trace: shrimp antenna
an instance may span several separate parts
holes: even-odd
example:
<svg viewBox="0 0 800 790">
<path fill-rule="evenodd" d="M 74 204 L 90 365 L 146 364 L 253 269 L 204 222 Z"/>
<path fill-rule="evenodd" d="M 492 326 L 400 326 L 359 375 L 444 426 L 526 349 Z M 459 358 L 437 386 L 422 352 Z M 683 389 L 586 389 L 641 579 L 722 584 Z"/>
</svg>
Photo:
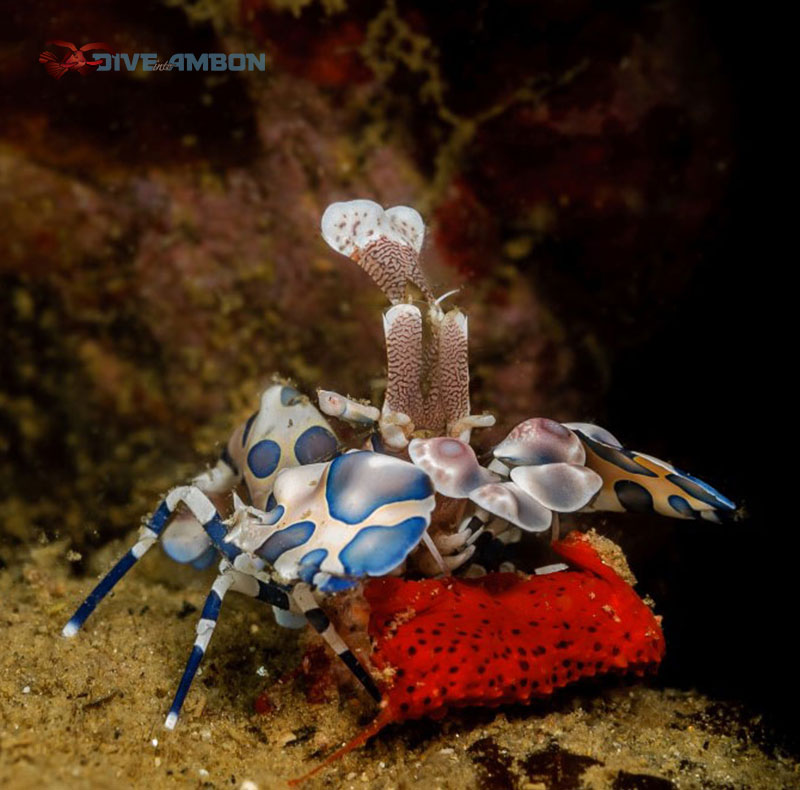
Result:
<svg viewBox="0 0 800 790">
<path fill-rule="evenodd" d="M 457 288 L 447 292 L 441 296 L 436 299 L 434 303 L 437 307 L 443 301 L 447 298 L 457 293 L 462 289 Z"/>
</svg>

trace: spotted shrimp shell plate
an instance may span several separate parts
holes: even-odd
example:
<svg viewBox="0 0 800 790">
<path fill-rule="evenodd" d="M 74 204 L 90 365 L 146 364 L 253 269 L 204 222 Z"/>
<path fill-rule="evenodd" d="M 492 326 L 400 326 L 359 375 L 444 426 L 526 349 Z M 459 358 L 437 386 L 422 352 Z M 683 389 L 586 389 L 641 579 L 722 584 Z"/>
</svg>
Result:
<svg viewBox="0 0 800 790">
<path fill-rule="evenodd" d="M 325 574 L 348 579 L 385 575 L 399 566 L 419 543 L 429 523 L 435 504 L 433 486 L 425 474 L 408 462 L 378 453 L 355 451 L 338 457 L 331 462 L 286 469 L 278 475 L 273 493 L 281 517 L 274 528 L 264 530 L 258 546 L 251 544 L 247 548 L 267 560 L 283 579 L 312 581 L 316 574 Z"/>
<path fill-rule="evenodd" d="M 577 464 L 584 464 L 586 457 L 585 449 L 577 436 L 562 424 L 546 418 L 532 418 L 517 425 L 500 444 L 493 449 L 494 456 L 503 462 L 515 465 L 535 465 L 555 463 L 559 462 Z"/>
<path fill-rule="evenodd" d="M 318 460 L 327 460 L 333 456 L 338 446 L 338 440 L 324 417 L 300 392 L 285 384 L 274 384 L 262 393 L 259 408 L 244 425 L 235 431 L 228 444 L 228 452 L 232 461 L 242 473 L 252 502 L 255 506 L 263 508 L 272 489 L 275 477 L 282 468 Z M 162 537 L 162 545 L 168 556 L 179 562 L 206 565 L 212 560 L 203 557 L 211 543 L 201 524 L 190 514 L 177 515 Z"/>
<path fill-rule="evenodd" d="M 291 387 L 279 384 L 270 387 L 262 395 L 259 410 L 253 416 L 241 434 L 236 433 L 229 444 L 229 452 L 243 474 L 252 505 L 263 509 L 272 490 L 277 475 L 283 468 L 332 459 L 338 447 L 338 440 L 325 418 L 311 402 Z"/>
<path fill-rule="evenodd" d="M 500 480 L 498 475 L 480 466 L 473 450 L 467 443 L 455 438 L 437 437 L 430 439 L 415 439 L 410 442 L 408 448 L 409 455 L 413 463 L 429 475 L 437 492 L 449 497 L 459 499 L 467 498 L 474 489 Z"/>
<path fill-rule="evenodd" d="M 472 491 L 469 496 L 470 500 L 483 509 L 494 515 L 507 521 L 528 532 L 542 532 L 548 529 L 552 522 L 552 511 L 542 505 L 513 482 L 505 482 L 488 484 Z"/>
<path fill-rule="evenodd" d="M 602 479 L 598 474 L 582 465 L 569 463 L 553 463 L 544 465 L 516 467 L 511 472 L 511 479 L 524 491 L 550 510 L 561 512 L 574 512 L 587 505 L 600 490 L 603 483 Z"/>
<path fill-rule="evenodd" d="M 384 237 L 404 245 L 413 247 L 418 253 L 421 249 L 424 237 L 424 224 L 420 214 L 410 207 L 398 206 L 385 210 L 378 204 L 369 200 L 354 200 L 345 202 L 337 202 L 328 206 L 321 219 L 321 230 L 323 238 L 333 249 L 347 256 L 352 255 L 380 237 Z"/>
</svg>

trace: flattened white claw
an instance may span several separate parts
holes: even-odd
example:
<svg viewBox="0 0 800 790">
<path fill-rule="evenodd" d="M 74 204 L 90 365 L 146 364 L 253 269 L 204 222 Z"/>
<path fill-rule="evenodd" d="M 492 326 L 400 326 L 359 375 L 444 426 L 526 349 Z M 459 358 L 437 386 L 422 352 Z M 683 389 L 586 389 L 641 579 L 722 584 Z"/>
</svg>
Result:
<svg viewBox="0 0 800 790">
<path fill-rule="evenodd" d="M 491 471 L 495 472 L 502 477 L 508 477 L 510 472 L 510 468 L 499 459 L 495 458 L 486 467 Z"/>
<path fill-rule="evenodd" d="M 483 485 L 497 481 L 497 475 L 480 466 L 473 450 L 467 443 L 454 438 L 439 437 L 430 439 L 415 439 L 410 442 L 408 450 L 412 462 L 428 474 L 438 492 L 446 496 L 459 499 L 467 498 L 471 491 Z"/>
<path fill-rule="evenodd" d="M 547 508 L 557 512 L 574 512 L 587 505 L 602 487 L 602 479 L 598 474 L 582 465 L 570 463 L 553 463 L 537 466 L 523 466 L 512 469 L 511 478 L 520 488 Z"/>
<path fill-rule="evenodd" d="M 546 530 L 551 526 L 552 514 L 550 510 L 528 494 L 513 482 L 502 482 L 489 484 L 476 489 L 470 493 L 469 498 L 480 507 L 496 516 L 528 532 L 541 532 Z"/>
<path fill-rule="evenodd" d="M 500 444 L 493 449 L 494 456 L 507 464 L 518 465 L 540 465 L 560 462 L 578 464 L 583 464 L 586 459 L 585 449 L 576 435 L 562 424 L 546 418 L 532 418 L 517 425 Z"/>
</svg>

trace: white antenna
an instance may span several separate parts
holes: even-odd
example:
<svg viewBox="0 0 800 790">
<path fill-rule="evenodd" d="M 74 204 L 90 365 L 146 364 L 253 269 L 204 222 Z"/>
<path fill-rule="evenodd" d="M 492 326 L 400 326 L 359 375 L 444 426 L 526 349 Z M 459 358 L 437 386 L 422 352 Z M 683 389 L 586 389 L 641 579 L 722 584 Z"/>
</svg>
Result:
<svg viewBox="0 0 800 790">
<path fill-rule="evenodd" d="M 436 299 L 434 305 L 439 306 L 441 302 L 450 296 L 457 293 L 462 289 L 456 288 L 444 294 Z"/>
</svg>

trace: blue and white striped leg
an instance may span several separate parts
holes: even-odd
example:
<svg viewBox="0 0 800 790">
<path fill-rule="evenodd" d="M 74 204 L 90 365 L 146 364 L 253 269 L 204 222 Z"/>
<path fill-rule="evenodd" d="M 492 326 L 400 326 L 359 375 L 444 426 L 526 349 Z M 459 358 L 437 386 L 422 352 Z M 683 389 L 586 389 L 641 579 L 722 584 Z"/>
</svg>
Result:
<svg viewBox="0 0 800 790">
<path fill-rule="evenodd" d="M 76 611 L 62 630 L 62 636 L 71 637 L 75 635 L 95 609 L 99 603 L 114 587 L 119 581 L 155 543 L 161 535 L 178 505 L 183 502 L 202 525 L 216 547 L 230 559 L 234 559 L 241 551 L 235 547 L 222 541 L 227 532 L 213 504 L 203 492 L 192 486 L 182 486 L 171 490 L 155 511 L 147 523 L 140 531 L 139 540 L 115 565 L 97 585 Z"/>
<path fill-rule="evenodd" d="M 484 575 L 489 569 L 504 572 L 514 572 L 515 566 L 507 560 L 501 562 L 500 558 L 506 555 L 505 545 L 520 541 L 521 533 L 519 528 L 477 506 L 473 514 L 464 518 L 460 525 L 456 535 L 469 535 L 464 544 L 474 550 L 472 557 L 475 561 L 467 569 L 464 575 L 469 578 L 475 578 Z"/>
<path fill-rule="evenodd" d="M 373 699 L 378 703 L 382 701 L 382 696 L 373 679 L 338 633 L 327 615 L 319 606 L 308 585 L 299 582 L 295 587 L 292 593 L 292 597 L 314 629 L 324 639 Z"/>
<path fill-rule="evenodd" d="M 172 510 L 165 499 L 160 504 L 147 523 L 140 531 L 139 539 L 134 545 L 114 566 L 101 580 L 76 611 L 62 630 L 62 635 L 66 637 L 74 636 L 91 614 L 99 603 L 128 571 L 155 543 L 172 515 Z"/>
<path fill-rule="evenodd" d="M 207 649 L 217 621 L 225 594 L 231 590 L 242 593 L 288 611 L 291 605 L 288 591 L 275 583 L 262 581 L 252 576 L 228 567 L 220 573 L 214 582 L 207 598 L 199 621 L 196 628 L 196 637 L 194 645 L 165 722 L 165 728 L 172 730 L 176 725 L 183 703 Z"/>
<path fill-rule="evenodd" d="M 474 513 L 470 516 L 465 517 L 460 524 L 456 534 L 470 533 L 466 541 L 466 545 L 473 545 L 484 532 L 487 526 L 491 521 L 493 516 L 481 508 L 476 507 Z"/>
<path fill-rule="evenodd" d="M 172 730 L 177 722 L 181 707 L 199 667 L 200 662 L 204 656 L 216 624 L 224 597 L 235 581 L 234 571 L 225 571 L 216 578 L 208 595 L 199 621 L 196 627 L 196 637 L 194 645 L 165 723 L 166 728 Z"/>
</svg>

